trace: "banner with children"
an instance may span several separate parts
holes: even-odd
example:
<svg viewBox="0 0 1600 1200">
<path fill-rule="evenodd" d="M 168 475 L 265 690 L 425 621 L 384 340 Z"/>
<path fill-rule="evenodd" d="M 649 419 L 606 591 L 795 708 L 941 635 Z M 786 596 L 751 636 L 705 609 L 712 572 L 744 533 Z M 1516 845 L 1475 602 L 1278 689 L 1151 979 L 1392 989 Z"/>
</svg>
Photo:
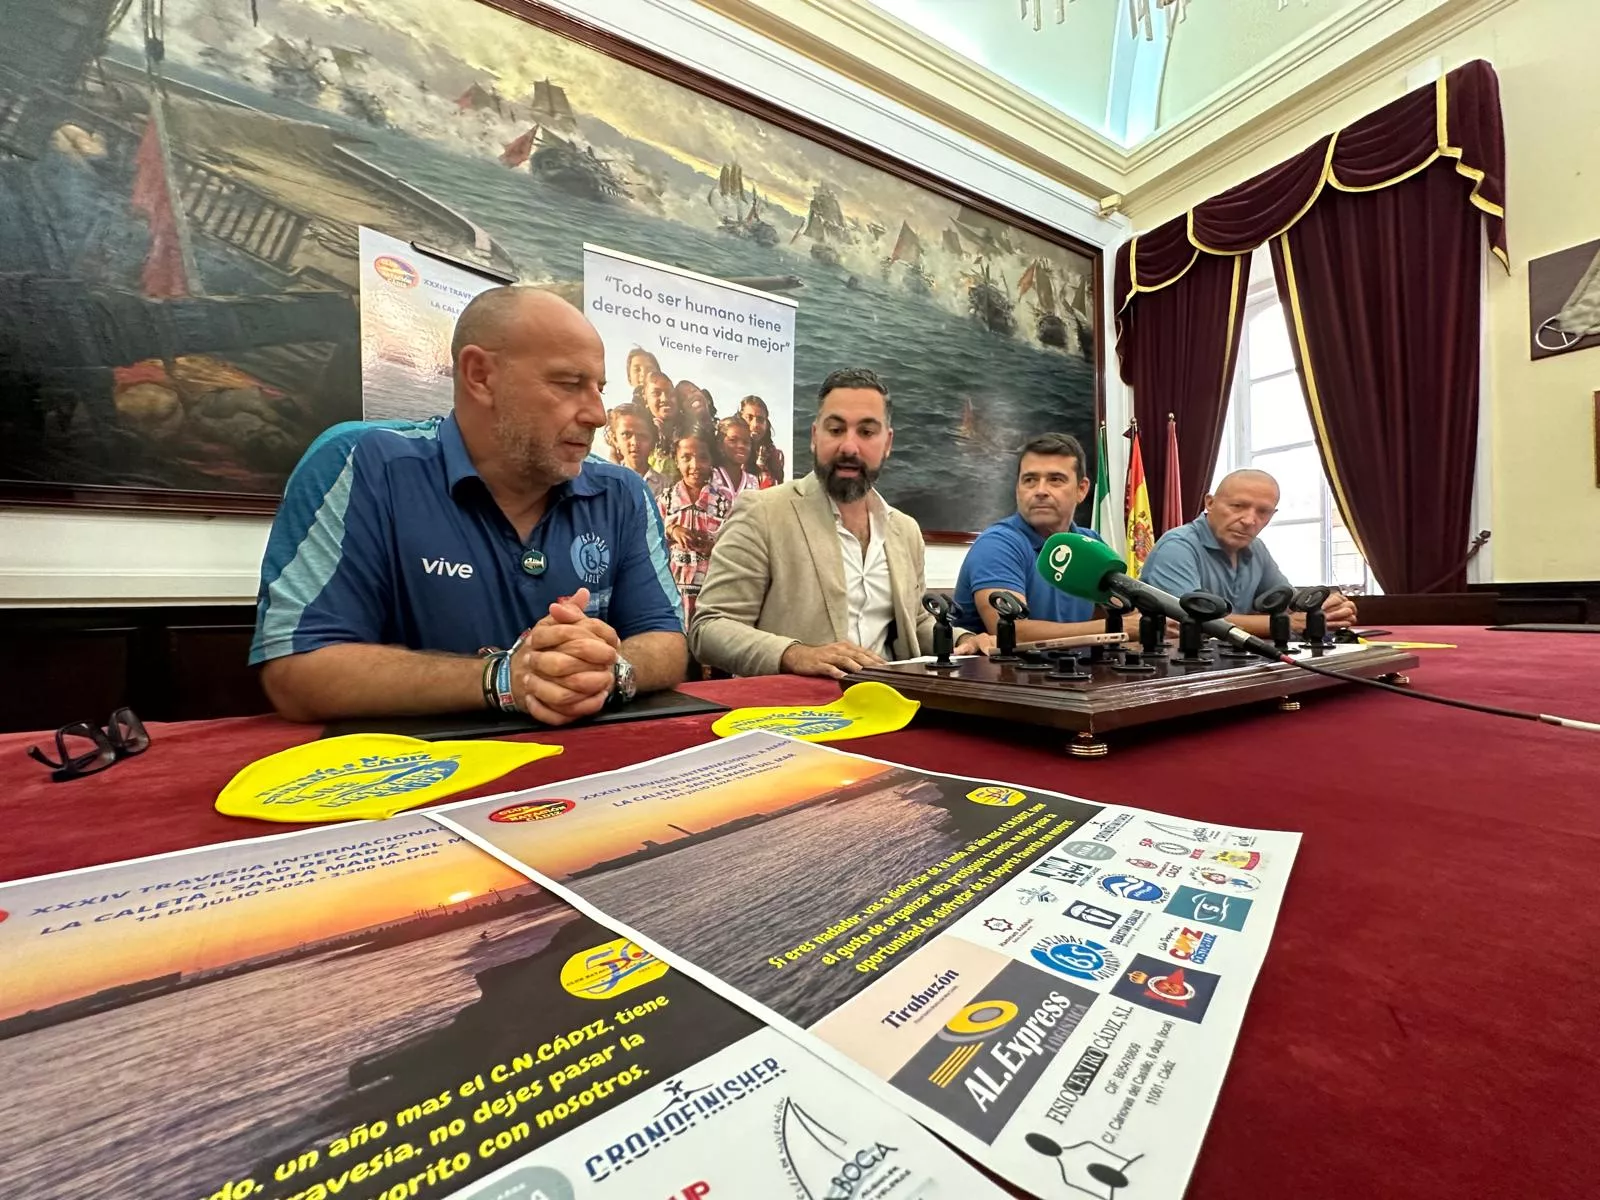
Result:
<svg viewBox="0 0 1600 1200">
<path fill-rule="evenodd" d="M 741 491 L 773 486 L 788 479 L 792 455 L 795 300 L 588 244 L 584 248 L 584 310 L 606 344 L 608 422 L 603 453 L 641 475 L 657 498 L 669 543 L 672 572 L 691 616 L 717 532 Z"/>
</svg>

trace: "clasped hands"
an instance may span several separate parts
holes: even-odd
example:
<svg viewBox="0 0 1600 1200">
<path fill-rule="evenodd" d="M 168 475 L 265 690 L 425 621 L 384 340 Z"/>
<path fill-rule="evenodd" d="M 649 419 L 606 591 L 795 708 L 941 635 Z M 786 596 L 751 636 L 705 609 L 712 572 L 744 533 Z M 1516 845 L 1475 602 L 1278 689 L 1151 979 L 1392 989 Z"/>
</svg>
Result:
<svg viewBox="0 0 1600 1200">
<path fill-rule="evenodd" d="M 614 666 L 620 654 L 620 638 L 606 622 L 584 615 L 591 593 L 582 587 L 573 596 L 551 603 L 547 615 L 525 633 L 513 654 L 510 665 L 513 696 L 518 708 L 546 725 L 563 725 L 602 710 L 614 684 Z"/>
</svg>

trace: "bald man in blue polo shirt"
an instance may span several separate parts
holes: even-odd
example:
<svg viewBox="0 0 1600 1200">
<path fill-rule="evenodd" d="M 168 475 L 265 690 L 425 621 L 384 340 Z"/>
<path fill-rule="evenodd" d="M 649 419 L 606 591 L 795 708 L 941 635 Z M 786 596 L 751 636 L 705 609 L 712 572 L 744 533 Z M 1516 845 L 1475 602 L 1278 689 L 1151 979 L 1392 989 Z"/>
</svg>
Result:
<svg viewBox="0 0 1600 1200">
<path fill-rule="evenodd" d="M 1259 614 L 1254 600 L 1266 591 L 1290 584 L 1259 537 L 1276 512 L 1280 494 L 1275 478 L 1258 469 L 1240 469 L 1225 476 L 1205 499 L 1205 510 L 1197 519 L 1164 532 L 1140 571 L 1140 581 L 1176 596 L 1199 589 L 1224 597 L 1231 609 L 1227 619 L 1259 637 L 1270 636 L 1270 616 Z M 1322 605 L 1330 627 L 1348 626 L 1356 620 L 1355 604 L 1335 590 Z M 1304 631 L 1305 613 L 1290 614 L 1294 632 Z"/>
<path fill-rule="evenodd" d="M 549 292 L 507 287 L 482 292 L 461 312 L 453 339 L 454 403 L 450 417 L 335 425 L 313 443 L 291 477 L 264 556 L 251 663 L 262 664 L 263 688 L 280 714 L 294 721 L 466 711 L 477 707 L 524 712 L 547 724 L 560 725 L 682 680 L 687 658 L 680 599 L 670 577 L 660 516 L 636 474 L 590 456 L 593 434 L 606 424 L 604 352 L 600 336 L 578 310 Z"/>
</svg>

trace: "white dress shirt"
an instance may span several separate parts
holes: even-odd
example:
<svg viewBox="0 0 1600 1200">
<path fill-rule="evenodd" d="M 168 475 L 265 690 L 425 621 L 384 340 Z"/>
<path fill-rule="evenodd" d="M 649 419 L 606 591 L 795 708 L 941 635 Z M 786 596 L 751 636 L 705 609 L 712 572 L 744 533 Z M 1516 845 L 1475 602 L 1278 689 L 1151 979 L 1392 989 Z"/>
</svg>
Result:
<svg viewBox="0 0 1600 1200">
<path fill-rule="evenodd" d="M 885 543 L 886 522 L 885 503 L 875 490 L 868 493 L 870 540 L 864 556 L 862 546 L 843 521 L 837 504 L 829 498 L 839 537 L 848 610 L 848 640 L 887 658 L 889 629 L 895 618 L 889 567 Z"/>
</svg>

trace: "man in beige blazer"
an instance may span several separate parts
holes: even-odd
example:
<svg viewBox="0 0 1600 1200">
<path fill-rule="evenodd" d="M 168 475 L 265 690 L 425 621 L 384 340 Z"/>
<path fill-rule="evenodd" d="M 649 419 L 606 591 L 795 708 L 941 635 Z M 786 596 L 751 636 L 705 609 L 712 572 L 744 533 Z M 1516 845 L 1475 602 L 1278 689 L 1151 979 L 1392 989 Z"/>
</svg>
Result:
<svg viewBox="0 0 1600 1200">
<path fill-rule="evenodd" d="M 889 506 L 873 488 L 892 446 L 892 407 L 886 387 L 872 371 L 852 369 L 833 372 L 819 390 L 819 410 L 811 431 L 815 473 L 770 489 L 743 492 L 718 534 L 689 633 L 692 654 L 700 663 L 744 677 L 783 672 L 839 678 L 852 669 L 933 652 L 934 618 L 924 610 L 924 542 L 915 520 Z M 958 651 L 982 648 L 979 637 L 958 633 Z"/>
</svg>

